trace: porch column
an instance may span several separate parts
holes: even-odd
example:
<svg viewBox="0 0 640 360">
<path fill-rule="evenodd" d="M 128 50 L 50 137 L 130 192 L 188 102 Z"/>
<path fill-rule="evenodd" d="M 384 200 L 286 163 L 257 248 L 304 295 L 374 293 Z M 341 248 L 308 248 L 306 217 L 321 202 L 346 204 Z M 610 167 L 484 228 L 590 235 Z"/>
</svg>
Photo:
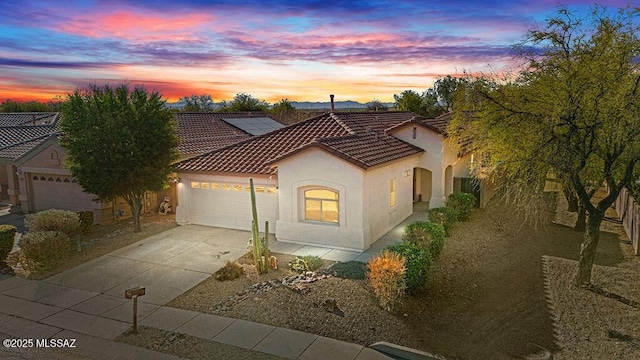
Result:
<svg viewBox="0 0 640 360">
<path fill-rule="evenodd" d="M 432 208 L 444 206 L 446 200 L 445 189 L 445 179 L 444 172 L 442 168 L 434 168 L 432 171 L 432 189 L 431 198 L 429 204 L 429 208 Z"/>
</svg>

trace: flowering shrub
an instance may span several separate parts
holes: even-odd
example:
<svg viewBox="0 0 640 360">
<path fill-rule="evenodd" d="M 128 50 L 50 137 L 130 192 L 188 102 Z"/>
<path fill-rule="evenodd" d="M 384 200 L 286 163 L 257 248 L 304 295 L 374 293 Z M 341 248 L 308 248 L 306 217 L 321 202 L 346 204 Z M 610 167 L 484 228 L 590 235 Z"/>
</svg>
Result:
<svg viewBox="0 0 640 360">
<path fill-rule="evenodd" d="M 368 282 L 372 289 L 382 308 L 388 311 L 395 309 L 401 297 L 404 295 L 406 287 L 405 278 L 405 260 L 403 256 L 388 251 L 384 251 L 381 255 L 370 260 L 367 266 L 367 274 Z"/>
</svg>

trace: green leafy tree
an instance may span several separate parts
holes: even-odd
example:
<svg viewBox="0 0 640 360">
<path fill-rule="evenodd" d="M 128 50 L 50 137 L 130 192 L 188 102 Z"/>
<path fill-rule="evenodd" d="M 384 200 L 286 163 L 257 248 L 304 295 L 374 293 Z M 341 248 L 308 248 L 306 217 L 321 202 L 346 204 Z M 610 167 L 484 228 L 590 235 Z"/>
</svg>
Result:
<svg viewBox="0 0 640 360">
<path fill-rule="evenodd" d="M 221 104 L 221 111 L 232 112 L 259 111 L 264 112 L 268 111 L 269 105 L 266 101 L 260 100 L 248 94 L 243 93 L 239 93 L 235 95 L 233 100 L 229 102 L 223 101 Z"/>
<path fill-rule="evenodd" d="M 395 105 L 395 109 L 402 111 L 409 111 L 413 112 L 417 114 L 422 114 L 424 111 L 424 104 L 422 96 L 418 92 L 411 90 L 406 90 L 401 93 L 394 95 Z"/>
<path fill-rule="evenodd" d="M 205 94 L 198 95 L 193 93 L 192 95 L 183 97 L 179 99 L 179 102 L 184 104 L 182 111 L 187 112 L 211 112 L 216 110 L 216 106 L 212 99 L 211 95 Z"/>
<path fill-rule="evenodd" d="M 562 6 L 542 29 L 530 30 L 518 48 L 528 64 L 514 80 L 503 81 L 496 85 L 486 79 L 480 79 L 473 84 L 478 101 L 467 102 L 457 110 L 449 130 L 471 138 L 477 147 L 491 154 L 490 163 L 505 182 L 507 193 L 520 204 L 531 205 L 541 198 L 544 185 L 549 175 L 574 192 L 587 214 L 587 224 L 580 252 L 578 270 L 574 279 L 575 285 L 585 285 L 591 282 L 591 271 L 599 239 L 599 229 L 606 210 L 612 205 L 622 188 L 637 179 L 640 172 L 640 70 L 637 60 L 640 55 L 640 41 L 637 36 L 633 10 L 622 9 L 612 16 L 604 7 L 597 6 L 583 19 Z M 607 191 L 604 197 L 591 196 L 604 185 Z M 531 52 L 526 49 L 538 49 Z"/>
<path fill-rule="evenodd" d="M 295 111 L 295 108 L 288 99 L 281 99 L 279 103 L 275 103 L 272 108 L 271 111 L 274 113 L 280 114 Z"/>
<path fill-rule="evenodd" d="M 126 83 L 113 87 L 108 85 L 104 86 L 92 85 L 85 89 L 76 89 L 73 94 L 69 94 L 63 108 L 61 127 L 62 132 L 61 143 L 68 153 L 66 166 L 86 192 L 96 194 L 100 199 L 108 201 L 121 197 L 125 199 L 131 208 L 135 233 L 141 231 L 140 214 L 144 194 L 149 191 L 159 191 L 165 186 L 173 162 L 178 159 L 176 128 L 172 113 L 164 107 L 165 102 L 157 92 L 149 92 L 141 86 L 130 88 Z"/>
<path fill-rule="evenodd" d="M 388 106 L 383 103 L 379 100 L 377 99 L 373 99 L 373 100 L 367 103 L 366 106 L 369 111 L 386 111 L 388 110 Z"/>
<path fill-rule="evenodd" d="M 0 104 L 0 112 L 6 113 L 21 112 L 45 112 L 54 111 L 48 104 L 39 102 L 34 100 L 27 101 L 21 102 L 12 101 L 11 99 L 8 99 Z"/>
<path fill-rule="evenodd" d="M 394 94 L 395 106 L 396 109 L 402 111 L 410 111 L 422 116 L 429 117 L 435 117 L 443 113 L 443 109 L 439 106 L 437 94 L 433 88 L 431 88 L 421 94 L 412 90 L 406 90 L 399 94 Z"/>
<path fill-rule="evenodd" d="M 455 100 L 459 91 L 463 91 L 466 89 L 467 81 L 465 77 L 452 77 L 450 74 L 445 77 L 439 78 L 435 81 L 434 85 L 434 89 L 438 99 L 438 103 L 443 111 L 448 111 L 452 110 Z"/>
</svg>

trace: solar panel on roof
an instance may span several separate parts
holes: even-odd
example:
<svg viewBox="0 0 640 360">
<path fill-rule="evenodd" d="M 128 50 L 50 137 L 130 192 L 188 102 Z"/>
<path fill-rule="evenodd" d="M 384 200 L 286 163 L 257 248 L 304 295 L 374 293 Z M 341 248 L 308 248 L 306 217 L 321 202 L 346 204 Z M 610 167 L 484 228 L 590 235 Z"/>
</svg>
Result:
<svg viewBox="0 0 640 360">
<path fill-rule="evenodd" d="M 233 126 L 234 126 L 250 134 L 255 136 L 264 134 L 284 127 L 284 125 L 270 118 L 264 117 L 257 117 L 253 118 L 222 118 L 222 120 Z"/>
</svg>

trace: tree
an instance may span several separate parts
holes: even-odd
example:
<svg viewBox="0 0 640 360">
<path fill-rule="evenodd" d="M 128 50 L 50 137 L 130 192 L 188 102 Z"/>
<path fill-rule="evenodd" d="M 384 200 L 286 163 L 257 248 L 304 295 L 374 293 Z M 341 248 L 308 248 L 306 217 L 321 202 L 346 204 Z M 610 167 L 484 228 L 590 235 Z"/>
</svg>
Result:
<svg viewBox="0 0 640 360">
<path fill-rule="evenodd" d="M 6 113 L 19 112 L 45 112 L 54 111 L 50 105 L 33 100 L 21 102 L 12 101 L 11 99 L 8 99 L 0 104 L 0 112 Z"/>
<path fill-rule="evenodd" d="M 233 112 L 259 111 L 264 112 L 268 111 L 269 104 L 262 100 L 255 98 L 250 95 L 243 93 L 238 93 L 230 103 L 225 101 L 221 103 L 222 111 Z"/>
<path fill-rule="evenodd" d="M 459 91 L 464 91 L 467 80 L 463 77 L 452 77 L 450 74 L 445 77 L 437 79 L 434 84 L 434 89 L 437 96 L 439 105 L 443 108 L 444 111 L 448 111 L 452 110 L 456 97 Z"/>
<path fill-rule="evenodd" d="M 502 80 L 499 85 L 485 79 L 476 79 L 473 85 L 480 100 L 458 107 L 449 131 L 470 137 L 476 146 L 491 154 L 491 162 L 496 172 L 502 175 L 507 190 L 522 204 L 532 204 L 531 200 L 540 196 L 549 174 L 574 192 L 588 216 L 574 285 L 588 285 L 591 280 L 591 272 L 599 238 L 599 229 L 605 212 L 614 202 L 622 188 L 637 179 L 640 172 L 640 68 L 636 60 L 640 54 L 640 44 L 632 10 L 622 9 L 615 15 L 610 15 L 603 6 L 595 6 L 585 18 L 579 18 L 565 7 L 560 7 L 556 15 L 549 19 L 545 28 L 530 30 L 518 48 L 527 65 L 514 80 Z M 604 198 L 591 195 L 604 184 L 607 190 Z M 470 104 L 478 111 L 470 112 Z"/>
<path fill-rule="evenodd" d="M 211 95 L 205 94 L 198 95 L 192 94 L 193 95 L 183 97 L 179 99 L 179 102 L 184 104 L 182 111 L 187 112 L 210 112 L 215 110 L 216 106 L 212 99 Z"/>
<path fill-rule="evenodd" d="M 101 200 L 110 201 L 123 197 L 129 205 L 133 215 L 134 232 L 141 232 L 140 215 L 144 194 L 149 191 L 159 191 L 166 185 L 167 177 L 172 171 L 171 164 L 178 159 L 176 127 L 171 111 L 164 107 L 165 102 L 157 92 L 150 93 L 143 87 L 137 86 L 132 89 L 126 83 L 114 87 L 91 85 L 85 89 L 78 89 L 68 95 L 63 107 L 61 123 L 62 136 L 60 140 L 62 146 L 67 150 L 68 156 L 66 166 L 86 192 L 96 194 Z"/>
<path fill-rule="evenodd" d="M 279 103 L 275 103 L 272 108 L 271 111 L 274 113 L 276 113 L 280 114 L 295 111 L 295 108 L 288 99 L 281 99 Z"/>
<path fill-rule="evenodd" d="M 404 111 L 410 111 L 415 113 L 420 114 L 424 113 L 424 104 L 422 96 L 418 92 L 411 90 L 406 90 L 399 94 L 394 94 L 395 105 L 394 105 L 397 110 Z"/>
<path fill-rule="evenodd" d="M 406 90 L 399 94 L 394 94 L 395 105 L 394 105 L 397 110 L 404 111 L 410 111 L 419 115 L 432 118 L 442 114 L 445 111 L 439 106 L 437 94 L 433 88 L 431 88 L 421 94 L 412 90 Z"/>
<path fill-rule="evenodd" d="M 389 107 L 377 99 L 373 99 L 373 100 L 369 102 L 366 104 L 367 110 L 372 111 L 387 111 Z"/>
</svg>

